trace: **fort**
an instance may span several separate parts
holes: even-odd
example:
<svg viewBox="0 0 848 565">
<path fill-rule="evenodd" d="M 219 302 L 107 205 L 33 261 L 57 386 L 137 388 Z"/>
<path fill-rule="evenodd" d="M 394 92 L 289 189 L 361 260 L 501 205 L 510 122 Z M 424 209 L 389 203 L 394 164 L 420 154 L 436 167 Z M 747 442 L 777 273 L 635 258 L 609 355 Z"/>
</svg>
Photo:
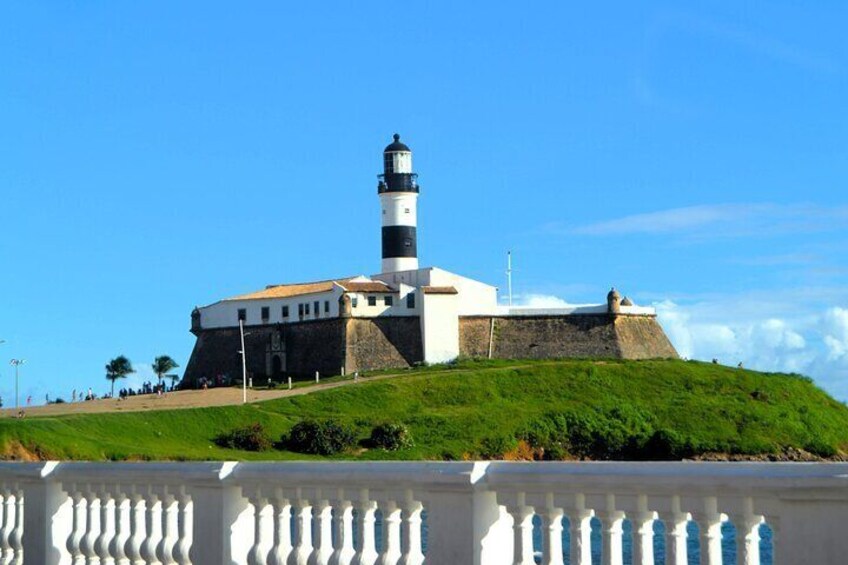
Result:
<svg viewBox="0 0 848 565">
<path fill-rule="evenodd" d="M 460 357 L 491 358 L 578 358 L 583 357 L 627 359 L 674 358 L 678 355 L 658 322 L 654 308 L 638 306 L 612 288 L 604 303 L 553 308 L 530 308 L 499 304 L 497 287 L 434 267 L 419 268 L 417 249 L 417 200 L 420 188 L 412 168 L 412 152 L 396 134 L 383 153 L 384 174 L 379 175 L 378 191 L 382 221 L 382 267 L 380 273 L 304 283 L 271 285 L 263 289 L 193 309 L 190 330 L 198 337 L 184 375 L 184 385 L 193 386 L 201 380 L 226 376 L 279 379 L 285 376 L 335 375 L 367 370 L 401 368 L 423 363 L 444 363 Z"/>
</svg>

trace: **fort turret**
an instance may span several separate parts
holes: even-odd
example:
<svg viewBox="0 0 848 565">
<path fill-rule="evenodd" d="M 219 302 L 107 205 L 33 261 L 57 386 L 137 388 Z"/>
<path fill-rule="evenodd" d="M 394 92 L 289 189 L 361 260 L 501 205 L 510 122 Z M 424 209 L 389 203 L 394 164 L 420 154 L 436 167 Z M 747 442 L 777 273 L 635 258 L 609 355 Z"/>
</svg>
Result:
<svg viewBox="0 0 848 565">
<path fill-rule="evenodd" d="M 608 313 L 615 315 L 620 314 L 621 297 L 617 290 L 613 286 L 607 296 Z"/>
<path fill-rule="evenodd" d="M 412 169 L 412 153 L 409 147 L 401 142 L 399 134 L 394 134 L 392 143 L 383 150 L 383 174 L 379 175 L 378 192 L 381 204 L 382 222 L 382 273 L 388 273 L 418 269 L 417 248 L 417 200 L 419 192 L 416 175 Z"/>
</svg>

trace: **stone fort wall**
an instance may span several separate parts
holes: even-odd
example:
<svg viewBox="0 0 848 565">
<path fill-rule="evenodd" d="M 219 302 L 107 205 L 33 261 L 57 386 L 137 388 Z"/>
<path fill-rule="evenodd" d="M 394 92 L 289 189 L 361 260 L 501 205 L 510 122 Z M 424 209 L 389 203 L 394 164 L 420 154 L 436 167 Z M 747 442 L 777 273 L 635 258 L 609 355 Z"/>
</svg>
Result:
<svg viewBox="0 0 848 565">
<path fill-rule="evenodd" d="M 316 370 L 326 376 L 359 371 L 409 367 L 424 360 L 419 317 L 386 317 L 382 318 L 341 318 L 307 321 L 285 324 L 246 327 L 247 372 L 258 385 L 270 377 L 279 380 L 286 376 L 311 379 Z M 600 358 L 644 359 L 649 358 L 678 358 L 677 354 L 655 317 L 600 314 L 562 316 L 479 316 L 461 317 L 459 322 L 460 356 L 486 359 L 491 344 L 491 357 L 504 359 Z M 214 379 L 221 374 L 239 380 L 242 374 L 238 328 L 195 330 L 197 340 L 182 380 L 191 386 L 202 377 Z M 281 366 L 275 366 L 273 356 L 278 356 Z"/>
<path fill-rule="evenodd" d="M 343 367 L 346 373 L 359 371 L 411 366 L 423 358 L 419 317 L 387 318 L 374 319 L 346 318 L 307 321 L 276 325 L 245 326 L 245 342 L 247 373 L 258 384 L 264 384 L 269 377 L 279 380 L 286 376 L 298 378 L 312 378 L 317 371 L 326 376 L 340 374 Z M 195 331 L 197 339 L 183 378 L 184 383 L 192 386 L 202 378 L 213 379 L 220 375 L 235 379 L 242 379 L 239 328 L 217 328 Z M 281 367 L 275 367 L 273 357 L 278 357 Z"/>
<path fill-rule="evenodd" d="M 460 354 L 465 357 L 484 358 L 489 356 L 490 340 L 492 358 L 509 359 L 595 358 L 645 359 L 650 358 L 678 358 L 677 353 L 654 316 L 639 316 L 598 314 L 563 316 L 473 316 L 460 318 Z"/>
</svg>

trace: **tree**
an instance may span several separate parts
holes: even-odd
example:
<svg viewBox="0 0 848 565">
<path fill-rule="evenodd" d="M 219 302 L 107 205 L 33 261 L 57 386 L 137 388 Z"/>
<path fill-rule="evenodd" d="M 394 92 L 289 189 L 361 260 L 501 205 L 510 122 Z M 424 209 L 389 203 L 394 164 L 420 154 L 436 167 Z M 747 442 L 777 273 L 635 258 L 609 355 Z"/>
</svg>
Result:
<svg viewBox="0 0 848 565">
<path fill-rule="evenodd" d="M 154 362 L 152 365 L 153 371 L 156 373 L 159 380 L 160 386 L 163 378 L 167 373 L 180 366 L 168 355 L 163 355 L 155 358 Z"/>
<path fill-rule="evenodd" d="M 135 372 L 129 359 L 122 355 L 120 355 L 109 362 L 105 367 L 107 380 L 110 380 L 112 384 L 111 389 L 111 396 L 114 397 L 114 392 L 115 380 L 125 378 L 130 374 Z"/>
</svg>

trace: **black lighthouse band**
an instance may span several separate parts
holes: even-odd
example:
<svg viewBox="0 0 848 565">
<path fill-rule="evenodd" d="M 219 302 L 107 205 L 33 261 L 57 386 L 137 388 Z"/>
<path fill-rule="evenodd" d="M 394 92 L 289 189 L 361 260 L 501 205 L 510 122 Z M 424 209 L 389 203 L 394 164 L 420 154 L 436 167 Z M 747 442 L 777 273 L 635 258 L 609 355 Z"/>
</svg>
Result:
<svg viewBox="0 0 848 565">
<path fill-rule="evenodd" d="M 417 257 L 417 238 L 416 236 L 417 228 L 412 226 L 384 226 L 382 229 L 382 259 L 401 257 Z"/>
</svg>

